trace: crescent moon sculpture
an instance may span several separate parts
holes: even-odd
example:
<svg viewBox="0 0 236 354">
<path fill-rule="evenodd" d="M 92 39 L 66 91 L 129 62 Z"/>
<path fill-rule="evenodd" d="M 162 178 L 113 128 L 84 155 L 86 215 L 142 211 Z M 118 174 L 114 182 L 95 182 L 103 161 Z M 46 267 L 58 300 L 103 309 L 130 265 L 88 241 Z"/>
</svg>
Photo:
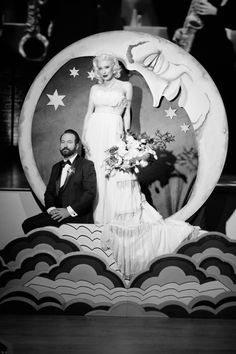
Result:
<svg viewBox="0 0 236 354">
<path fill-rule="evenodd" d="M 188 53 L 174 44 L 163 38 L 142 32 L 112 31 L 93 35 L 78 41 L 66 48 L 49 61 L 35 79 L 26 97 L 22 108 L 19 125 L 19 150 L 22 164 L 25 174 L 32 189 L 39 200 L 43 203 L 43 197 L 45 189 L 45 184 L 39 172 L 32 147 L 32 126 L 36 107 L 41 94 L 50 80 L 64 64 L 74 58 L 92 56 L 100 52 L 112 52 L 124 65 L 128 70 L 137 72 L 144 78 L 151 92 L 154 107 L 158 106 L 162 97 L 172 101 L 180 91 L 178 105 L 186 111 L 192 124 L 196 138 L 199 158 L 197 175 L 192 192 L 186 204 L 169 218 L 181 220 L 186 220 L 194 214 L 204 203 L 210 195 L 220 177 L 226 156 L 228 140 L 228 130 L 226 114 L 221 97 L 213 81 L 203 67 Z"/>
</svg>

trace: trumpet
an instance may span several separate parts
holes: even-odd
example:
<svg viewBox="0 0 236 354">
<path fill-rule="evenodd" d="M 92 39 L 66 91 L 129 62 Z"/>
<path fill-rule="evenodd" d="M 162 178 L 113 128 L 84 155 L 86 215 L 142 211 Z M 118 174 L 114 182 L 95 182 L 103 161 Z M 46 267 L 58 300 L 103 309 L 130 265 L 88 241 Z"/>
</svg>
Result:
<svg viewBox="0 0 236 354">
<path fill-rule="evenodd" d="M 188 52 L 190 51 L 195 37 L 196 32 L 204 26 L 203 20 L 201 18 L 196 12 L 195 9 L 195 4 L 200 1 L 198 0 L 192 0 L 190 4 L 190 6 L 182 28 L 175 31 L 174 35 L 172 39 L 173 41 Z"/>
<path fill-rule="evenodd" d="M 49 43 L 48 39 L 44 35 L 40 33 L 40 29 L 39 22 L 41 16 L 40 13 L 40 6 L 43 6 L 47 0 L 28 0 L 27 7 L 27 16 L 26 29 L 25 33 L 21 39 L 19 43 L 19 52 L 23 58 L 32 61 L 42 61 L 46 56 Z"/>
</svg>

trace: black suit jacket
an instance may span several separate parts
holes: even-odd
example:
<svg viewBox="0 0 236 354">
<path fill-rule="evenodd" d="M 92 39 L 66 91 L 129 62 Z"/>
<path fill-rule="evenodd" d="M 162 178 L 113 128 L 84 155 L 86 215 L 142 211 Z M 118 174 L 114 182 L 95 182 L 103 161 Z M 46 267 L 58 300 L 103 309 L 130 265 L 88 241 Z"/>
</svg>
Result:
<svg viewBox="0 0 236 354">
<path fill-rule="evenodd" d="M 45 193 L 45 205 L 46 209 L 55 206 L 65 208 L 69 206 L 78 214 L 76 217 L 70 217 L 62 221 L 76 223 L 93 223 L 93 203 L 96 196 L 96 175 L 93 162 L 77 155 L 71 167 L 74 170 L 66 180 L 61 189 L 60 186 L 60 180 L 62 168 L 62 160 L 53 166 L 48 184 Z"/>
</svg>

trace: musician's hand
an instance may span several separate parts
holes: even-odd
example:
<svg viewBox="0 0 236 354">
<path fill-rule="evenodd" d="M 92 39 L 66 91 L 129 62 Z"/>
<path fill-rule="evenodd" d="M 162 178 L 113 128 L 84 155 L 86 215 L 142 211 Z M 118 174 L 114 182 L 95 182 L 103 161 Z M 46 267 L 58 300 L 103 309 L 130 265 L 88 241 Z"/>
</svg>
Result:
<svg viewBox="0 0 236 354">
<path fill-rule="evenodd" d="M 184 28 L 180 28 L 176 30 L 172 39 L 173 41 L 174 42 L 178 44 L 180 46 L 184 46 L 185 42 L 188 38 L 188 36 L 185 32 L 185 29 Z"/>
<path fill-rule="evenodd" d="M 194 6 L 194 11 L 195 9 L 196 13 L 202 16 L 212 15 L 213 16 L 217 14 L 217 8 L 211 4 L 211 3 L 206 0 L 200 0 L 199 2 L 198 0 Z"/>
<path fill-rule="evenodd" d="M 56 208 L 55 210 L 54 208 L 52 215 L 51 213 L 51 217 L 54 221 L 55 220 L 59 222 L 66 218 L 70 216 L 70 214 L 66 208 Z"/>
</svg>

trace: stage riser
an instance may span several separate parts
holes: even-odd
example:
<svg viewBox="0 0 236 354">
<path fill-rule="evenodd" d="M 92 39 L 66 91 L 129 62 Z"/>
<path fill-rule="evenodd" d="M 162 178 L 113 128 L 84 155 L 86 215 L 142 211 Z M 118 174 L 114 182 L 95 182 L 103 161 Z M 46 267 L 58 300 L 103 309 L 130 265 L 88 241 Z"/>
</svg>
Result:
<svg viewBox="0 0 236 354">
<path fill-rule="evenodd" d="M 0 251 L 1 270 L 0 277 L 0 313 L 37 314 L 69 314 L 85 316 L 108 316 L 177 317 L 236 318 L 236 243 L 223 234 L 215 232 L 208 232 L 195 241 L 184 241 L 174 253 L 155 258 L 147 268 L 128 281 L 122 276 L 110 251 L 105 252 L 101 249 L 100 240 L 102 228 L 94 225 L 67 224 L 58 229 L 50 227 L 36 230 L 27 235 L 11 241 Z"/>
</svg>

